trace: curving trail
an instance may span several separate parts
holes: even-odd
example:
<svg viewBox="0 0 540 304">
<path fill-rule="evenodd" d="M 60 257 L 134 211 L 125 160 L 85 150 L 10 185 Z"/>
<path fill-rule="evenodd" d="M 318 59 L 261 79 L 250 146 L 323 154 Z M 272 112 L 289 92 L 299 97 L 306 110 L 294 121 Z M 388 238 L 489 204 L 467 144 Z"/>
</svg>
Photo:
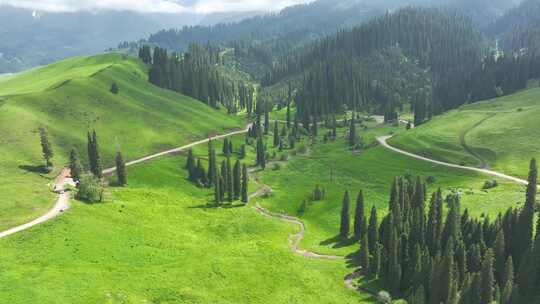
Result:
<svg viewBox="0 0 540 304">
<path fill-rule="evenodd" d="M 0 239 L 28 229 L 32 227 L 52 219 L 64 213 L 70 207 L 69 204 L 70 195 L 66 189 L 68 185 L 75 186 L 74 182 L 70 177 L 69 169 L 65 168 L 57 178 L 54 188 L 54 192 L 58 193 L 58 197 L 56 202 L 52 209 L 47 212 L 47 213 L 32 221 L 9 229 L 4 231 L 0 232 Z M 163 156 L 183 151 L 201 144 L 206 143 L 210 140 L 216 140 L 235 135 L 247 133 L 252 124 L 248 124 L 245 129 L 240 130 L 227 133 L 228 134 L 219 135 L 191 143 L 184 146 L 151 155 L 126 163 L 126 166 L 131 166 Z M 103 170 L 103 174 L 110 174 L 116 171 L 116 168 L 111 168 Z"/>
<path fill-rule="evenodd" d="M 408 152 L 392 146 L 387 141 L 394 136 L 390 135 L 388 136 L 382 136 L 377 138 L 377 141 L 385 148 L 404 155 L 420 160 L 448 167 L 453 168 L 471 171 L 477 172 L 497 177 L 504 179 L 524 185 L 528 185 L 528 181 L 520 178 L 515 177 L 491 170 L 454 164 L 435 160 L 412 153 Z"/>
</svg>

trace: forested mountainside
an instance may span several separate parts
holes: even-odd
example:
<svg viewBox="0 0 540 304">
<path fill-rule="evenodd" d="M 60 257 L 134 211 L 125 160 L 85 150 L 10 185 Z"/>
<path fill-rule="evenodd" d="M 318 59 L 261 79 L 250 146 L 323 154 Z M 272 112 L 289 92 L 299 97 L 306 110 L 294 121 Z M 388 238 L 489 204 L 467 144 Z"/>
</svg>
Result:
<svg viewBox="0 0 540 304">
<path fill-rule="evenodd" d="M 540 0 L 526 0 L 517 7 L 510 10 L 489 27 L 489 33 L 500 40 L 500 45 L 506 50 L 518 50 L 523 48 L 530 49 L 537 49 L 540 45 Z"/>
<path fill-rule="evenodd" d="M 395 117 L 395 110 L 405 102 L 411 102 L 421 113 L 416 122 L 420 123 L 430 116 L 458 106 L 464 103 L 490 98 L 514 92 L 525 87 L 528 79 L 537 77 L 539 70 L 539 61 L 535 53 L 526 52 L 516 56 L 497 56 L 488 52 L 488 44 L 469 19 L 449 10 L 414 8 L 405 8 L 378 18 L 350 30 L 344 30 L 292 53 L 273 64 L 272 72 L 267 74 L 263 80 L 263 85 L 269 86 L 293 78 L 303 78 L 296 103 L 300 114 L 321 117 L 327 114 L 342 111 L 345 104 L 349 109 L 364 110 L 374 109 L 390 118 Z M 345 68 L 349 64 L 356 65 L 360 62 L 373 62 L 372 56 L 388 56 L 390 48 L 395 48 L 402 52 L 400 63 L 416 67 L 404 69 L 399 64 L 383 69 L 356 68 Z M 428 70 L 427 77 L 420 77 L 420 82 L 410 81 L 419 77 L 402 77 L 410 73 L 420 76 L 415 70 Z"/>
</svg>

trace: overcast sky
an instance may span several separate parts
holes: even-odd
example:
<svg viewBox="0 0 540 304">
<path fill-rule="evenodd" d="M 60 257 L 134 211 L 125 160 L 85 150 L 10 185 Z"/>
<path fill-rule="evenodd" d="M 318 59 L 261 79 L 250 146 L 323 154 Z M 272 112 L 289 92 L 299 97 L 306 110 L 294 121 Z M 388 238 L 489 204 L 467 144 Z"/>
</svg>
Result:
<svg viewBox="0 0 540 304">
<path fill-rule="evenodd" d="M 5 4 L 34 10 L 60 12 L 83 10 L 101 10 L 105 9 L 118 10 L 130 10 L 144 12 L 183 12 L 208 13 L 234 11 L 251 11 L 255 10 L 260 11 L 278 10 L 291 5 L 310 2 L 312 0 L 0 0 L 0 5 Z"/>
</svg>

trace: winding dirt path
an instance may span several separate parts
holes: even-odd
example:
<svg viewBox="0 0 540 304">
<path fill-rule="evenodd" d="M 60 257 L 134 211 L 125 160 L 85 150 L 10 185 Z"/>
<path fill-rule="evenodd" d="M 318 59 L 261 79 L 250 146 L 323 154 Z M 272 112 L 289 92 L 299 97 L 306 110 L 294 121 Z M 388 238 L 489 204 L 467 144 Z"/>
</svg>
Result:
<svg viewBox="0 0 540 304">
<path fill-rule="evenodd" d="M 381 145 L 387 149 L 391 150 L 400 154 L 404 155 L 420 160 L 440 165 L 447 167 L 465 170 L 477 172 L 508 180 L 519 184 L 528 185 L 528 181 L 520 178 L 515 177 L 498 172 L 486 169 L 479 168 L 467 166 L 463 166 L 455 164 L 439 161 L 408 152 L 392 146 L 387 141 L 394 136 L 392 135 L 388 136 L 382 136 L 377 138 L 377 140 Z"/>
<path fill-rule="evenodd" d="M 462 132 L 461 133 L 459 137 L 461 146 L 462 146 L 464 150 L 475 158 L 480 162 L 480 168 L 482 169 L 486 169 L 488 168 L 488 164 L 486 160 L 485 160 L 468 145 L 466 141 L 466 137 L 469 133 L 489 119 L 495 116 L 496 114 L 494 113 L 479 121 L 469 128 Z"/>
</svg>

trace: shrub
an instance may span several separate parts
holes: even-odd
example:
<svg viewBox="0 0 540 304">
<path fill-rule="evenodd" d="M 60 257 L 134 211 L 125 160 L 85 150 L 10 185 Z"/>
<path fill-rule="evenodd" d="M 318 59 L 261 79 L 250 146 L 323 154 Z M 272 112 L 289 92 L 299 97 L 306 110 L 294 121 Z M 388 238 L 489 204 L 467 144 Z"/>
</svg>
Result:
<svg viewBox="0 0 540 304">
<path fill-rule="evenodd" d="M 280 160 L 281 161 L 283 161 L 284 162 L 289 160 L 289 154 L 285 153 L 281 155 Z"/>
<path fill-rule="evenodd" d="M 113 94 L 118 94 L 119 92 L 119 88 L 116 82 L 113 82 L 111 86 L 110 92 Z"/>
<path fill-rule="evenodd" d="M 274 163 L 272 169 L 272 170 L 277 171 L 281 169 L 281 165 L 278 163 Z"/>
<path fill-rule="evenodd" d="M 484 183 L 483 190 L 493 189 L 494 188 L 498 186 L 498 182 L 495 180 L 489 180 Z"/>
<path fill-rule="evenodd" d="M 306 154 L 308 152 L 308 148 L 307 147 L 303 145 L 304 146 L 301 146 L 298 150 L 299 153 L 302 154 Z"/>
<path fill-rule="evenodd" d="M 313 191 L 312 196 L 312 200 L 315 201 L 320 201 L 324 199 L 325 197 L 325 191 L 324 189 L 319 187 L 319 185 L 317 185 Z"/>
<path fill-rule="evenodd" d="M 436 182 L 436 177 L 434 176 L 428 176 L 426 179 L 426 181 L 428 184 L 432 184 Z"/>
<path fill-rule="evenodd" d="M 100 180 L 92 175 L 86 175 L 82 176 L 79 182 L 78 191 L 76 197 L 76 199 L 90 203 L 102 202 L 103 198 L 103 193 L 104 191 L 103 186 Z"/>
</svg>

